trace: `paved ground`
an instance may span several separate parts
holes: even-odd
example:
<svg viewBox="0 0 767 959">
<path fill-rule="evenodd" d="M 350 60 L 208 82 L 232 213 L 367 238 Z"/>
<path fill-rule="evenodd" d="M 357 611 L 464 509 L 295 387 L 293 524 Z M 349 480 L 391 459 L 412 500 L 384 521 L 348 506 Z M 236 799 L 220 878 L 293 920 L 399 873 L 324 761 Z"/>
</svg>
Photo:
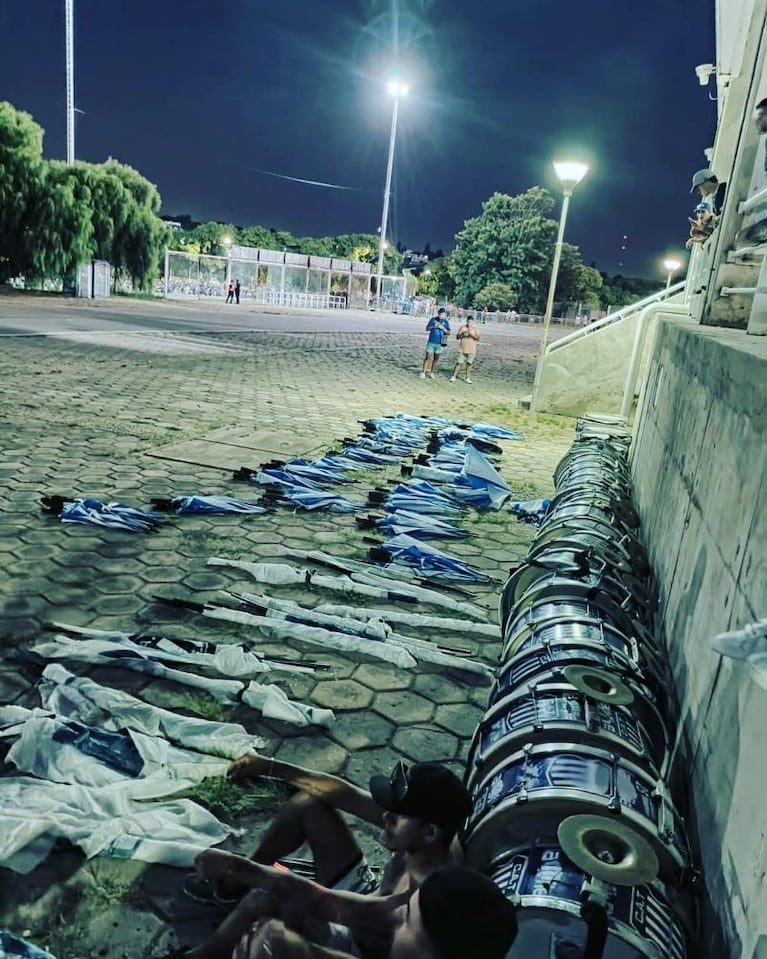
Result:
<svg viewBox="0 0 767 959">
<path fill-rule="evenodd" d="M 245 522 L 229 517 L 176 519 L 152 537 L 64 525 L 40 512 L 40 495 L 89 496 L 147 507 L 152 497 L 221 492 L 256 498 L 256 491 L 230 482 L 232 468 L 257 465 L 277 455 L 317 454 L 360 432 L 360 419 L 403 411 L 509 424 L 524 433 L 524 441 L 505 443 L 501 472 L 521 498 L 551 491 L 551 471 L 572 441 L 572 421 L 520 412 L 516 401 L 531 390 L 538 329 L 484 326 L 474 384 L 449 383 L 444 369 L 434 381 L 418 379 L 423 321 L 364 313 L 299 315 L 242 309 L 239 314 L 192 305 L 121 301 L 105 307 L 55 300 L 2 297 L 0 301 L 0 548 L 5 576 L 0 584 L 0 704 L 40 705 L 33 671 L 18 662 L 18 652 L 31 647 L 48 620 L 129 631 L 142 629 L 224 641 L 243 635 L 235 628 L 190 614 L 173 616 L 151 599 L 156 592 L 216 600 L 220 588 L 260 588 L 232 572 L 205 567 L 210 555 L 267 561 L 279 558 L 281 548 L 317 548 L 364 560 L 367 548 L 352 519 L 343 515 L 297 515 L 283 509 Z M 405 672 L 363 656 L 322 655 L 297 643 L 278 651 L 328 662 L 333 669 L 320 677 L 284 677 L 278 683 L 293 697 L 336 710 L 337 721 L 328 732 L 303 733 L 262 720 L 254 711 L 204 704 L 181 686 L 117 670 L 70 668 L 179 711 L 201 710 L 242 723 L 282 758 L 343 774 L 363 784 L 373 771 L 387 770 L 396 757 L 447 760 L 459 772 L 489 688 L 429 667 Z M 0 925 L 48 946 L 59 959 L 101 955 L 135 959 L 161 951 L 177 938 L 194 942 L 218 917 L 190 909 L 178 895 L 180 871 L 102 858 L 86 863 L 78 850 L 61 849 L 24 879 L 0 868 Z M 451 550 L 499 578 L 526 554 L 532 531 L 503 513 L 470 517 L 471 536 Z M 266 807 L 233 823 L 246 831 L 230 845 L 246 851 L 267 811 Z M 463 634 L 452 636 L 492 663 L 499 647 Z M 475 598 L 495 621 L 499 586 L 475 590 Z M 354 495 L 360 496 L 395 473 L 360 476 Z M 379 856 L 373 830 L 362 831 L 371 857 Z M 283 587 L 281 596 L 309 599 Z"/>
</svg>

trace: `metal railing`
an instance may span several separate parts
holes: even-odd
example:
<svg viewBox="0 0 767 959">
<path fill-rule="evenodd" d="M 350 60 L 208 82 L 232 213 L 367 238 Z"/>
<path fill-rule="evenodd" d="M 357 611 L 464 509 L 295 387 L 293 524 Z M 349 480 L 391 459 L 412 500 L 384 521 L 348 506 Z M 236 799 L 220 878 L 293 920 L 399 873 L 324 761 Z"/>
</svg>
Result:
<svg viewBox="0 0 767 959">
<path fill-rule="evenodd" d="M 330 294 L 316 294 L 265 288 L 258 288 L 253 295 L 252 300 L 254 304 L 316 309 L 345 309 L 347 305 L 347 297 Z"/>
<path fill-rule="evenodd" d="M 624 307 L 613 313 L 584 327 L 577 329 L 571 333 L 548 344 L 545 350 L 546 354 L 553 352 L 596 332 L 639 313 L 647 306 L 676 298 L 678 294 L 683 293 L 686 281 L 683 280 L 667 288 L 653 294 L 643 299 Z"/>
</svg>

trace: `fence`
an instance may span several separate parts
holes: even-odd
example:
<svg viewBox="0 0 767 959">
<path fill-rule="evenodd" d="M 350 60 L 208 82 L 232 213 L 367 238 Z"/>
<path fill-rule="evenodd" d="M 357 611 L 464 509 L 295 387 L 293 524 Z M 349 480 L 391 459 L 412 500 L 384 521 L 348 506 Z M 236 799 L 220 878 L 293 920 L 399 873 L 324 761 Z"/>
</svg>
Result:
<svg viewBox="0 0 767 959">
<path fill-rule="evenodd" d="M 333 258 L 234 246 L 228 255 L 196 254 L 166 250 L 164 279 L 161 292 L 167 297 L 181 297 L 225 299 L 229 283 L 236 279 L 240 282 L 240 299 L 254 303 L 311 308 L 369 308 L 374 297 L 375 277 L 371 274 L 372 264 Z M 404 277 L 382 277 L 382 295 L 392 302 L 404 300 L 408 295 L 408 280 Z"/>
</svg>

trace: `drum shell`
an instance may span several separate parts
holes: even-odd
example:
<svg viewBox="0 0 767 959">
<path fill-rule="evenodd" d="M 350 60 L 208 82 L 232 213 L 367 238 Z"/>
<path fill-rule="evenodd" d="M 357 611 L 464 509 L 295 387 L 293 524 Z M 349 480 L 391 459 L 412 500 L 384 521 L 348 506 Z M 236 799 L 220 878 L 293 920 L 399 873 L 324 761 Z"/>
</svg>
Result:
<svg viewBox="0 0 767 959">
<path fill-rule="evenodd" d="M 588 930 L 581 916 L 581 894 L 588 877 L 570 861 L 559 847 L 553 844 L 529 845 L 507 852 L 492 864 L 485 872 L 518 908 L 519 933 L 506 959 L 549 959 L 555 955 L 551 945 L 557 938 L 585 945 Z M 687 959 L 687 942 L 684 925 L 677 914 L 673 891 L 657 881 L 649 884 L 635 887 L 620 887 L 605 883 L 607 891 L 608 935 L 602 959 Z"/>
<path fill-rule="evenodd" d="M 689 862 L 688 847 L 679 818 L 667 797 L 656 792 L 659 782 L 640 767 L 605 750 L 571 743 L 557 742 L 526 747 L 495 768 L 472 791 L 472 812 L 467 821 L 463 842 L 468 863 L 482 871 L 501 854 L 537 836 L 547 839 L 555 836 L 560 823 L 571 816 L 585 814 L 601 816 L 607 823 L 618 816 L 622 824 L 630 827 L 651 845 L 658 859 L 661 876 L 678 882 Z"/>
<path fill-rule="evenodd" d="M 656 710 L 652 730 L 645 727 L 639 716 L 653 713 L 654 708 L 648 700 L 621 706 L 594 700 L 567 682 L 552 682 L 547 679 L 518 689 L 495 701 L 485 714 L 474 735 L 466 765 L 466 780 L 468 788 L 485 779 L 490 772 L 527 743 L 535 744 L 560 739 L 612 750 L 647 770 L 650 775 L 657 777 L 665 756 L 667 743 L 664 726 Z"/>
<path fill-rule="evenodd" d="M 537 646 L 566 643 L 574 645 L 585 644 L 610 647 L 634 662 L 640 663 L 639 650 L 635 639 L 626 635 L 608 623 L 600 620 L 571 617 L 567 619 L 540 621 L 532 621 L 521 624 L 512 629 L 514 622 L 504 631 L 502 648 L 500 656 L 502 662 L 527 649 Z"/>
</svg>

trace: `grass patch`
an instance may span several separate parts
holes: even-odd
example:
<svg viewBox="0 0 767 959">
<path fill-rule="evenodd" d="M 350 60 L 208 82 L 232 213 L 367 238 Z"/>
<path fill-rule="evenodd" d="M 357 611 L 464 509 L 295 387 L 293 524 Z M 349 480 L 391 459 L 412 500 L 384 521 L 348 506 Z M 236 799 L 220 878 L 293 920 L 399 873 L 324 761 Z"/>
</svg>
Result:
<svg viewBox="0 0 767 959">
<path fill-rule="evenodd" d="M 289 787 L 283 781 L 261 779 L 240 784 L 223 777 L 212 777 L 205 780 L 193 789 L 182 794 L 203 806 L 219 819 L 230 822 L 240 817 L 254 812 L 274 814 L 283 805 L 290 795 Z"/>
<path fill-rule="evenodd" d="M 195 714 L 206 720 L 218 722 L 231 722 L 235 706 L 223 704 L 211 697 L 200 693 L 191 692 L 183 694 L 179 697 L 178 708 L 182 709 Z"/>
<path fill-rule="evenodd" d="M 85 888 L 83 898 L 98 910 L 102 910 L 118 904 L 140 907 L 146 904 L 146 900 L 141 879 L 134 880 L 115 875 L 97 865 L 96 860 L 85 864 L 84 870 L 93 881 Z"/>
</svg>

